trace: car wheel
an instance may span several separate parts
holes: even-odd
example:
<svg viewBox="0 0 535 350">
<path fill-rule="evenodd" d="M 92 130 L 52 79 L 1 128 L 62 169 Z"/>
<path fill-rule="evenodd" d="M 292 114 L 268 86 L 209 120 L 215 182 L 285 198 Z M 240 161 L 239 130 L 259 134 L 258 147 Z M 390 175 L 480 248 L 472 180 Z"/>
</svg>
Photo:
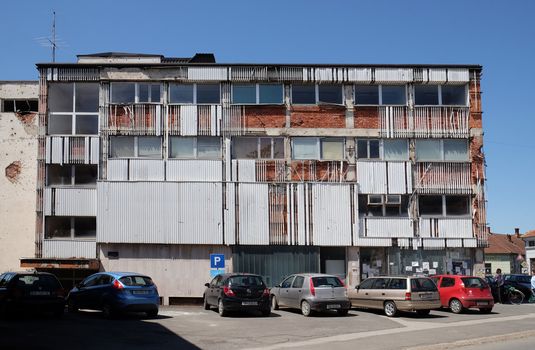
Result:
<svg viewBox="0 0 535 350">
<path fill-rule="evenodd" d="M 347 316 L 349 310 L 347 309 L 340 309 L 338 310 L 337 311 L 338 315 L 341 316 Z"/>
<path fill-rule="evenodd" d="M 492 312 L 492 308 L 483 308 L 479 309 L 480 311 L 480 313 L 487 314 L 491 313 Z"/>
<path fill-rule="evenodd" d="M 147 317 L 152 318 L 153 318 L 157 317 L 158 313 L 158 309 L 154 309 L 156 310 L 153 310 L 146 312 Z"/>
<path fill-rule="evenodd" d="M 392 317 L 396 316 L 397 312 L 398 312 L 396 304 L 392 301 L 386 301 L 384 304 L 384 311 L 387 317 Z"/>
<path fill-rule="evenodd" d="M 274 310 L 278 310 L 279 308 L 279 306 L 276 298 L 273 294 L 272 296 L 271 303 L 273 311 Z"/>
<path fill-rule="evenodd" d="M 106 303 L 102 306 L 102 310 L 104 318 L 111 319 L 115 314 L 113 309 L 111 305 L 107 303 Z"/>
<path fill-rule="evenodd" d="M 218 305 L 218 312 L 221 317 L 223 317 L 227 316 L 227 312 L 224 308 L 223 301 L 221 300 L 219 300 Z"/>
<path fill-rule="evenodd" d="M 416 311 L 417 315 L 421 316 L 425 316 L 430 314 L 430 310 L 418 310 Z"/>
<path fill-rule="evenodd" d="M 206 295 L 204 295 L 203 298 L 203 304 L 204 310 L 210 310 L 210 305 L 207 301 Z"/>
<path fill-rule="evenodd" d="M 460 300 L 456 299 L 452 299 L 449 304 L 450 309 L 453 313 L 458 314 L 462 313 L 464 308 Z"/>
<path fill-rule="evenodd" d="M 79 311 L 78 306 L 74 299 L 72 299 L 72 298 L 68 300 L 68 312 L 71 313 L 75 313 Z"/>
<path fill-rule="evenodd" d="M 306 301 L 302 301 L 301 306 L 301 310 L 302 314 L 306 317 L 309 317 L 312 313 L 311 307 L 309 302 L 305 300 Z"/>
</svg>

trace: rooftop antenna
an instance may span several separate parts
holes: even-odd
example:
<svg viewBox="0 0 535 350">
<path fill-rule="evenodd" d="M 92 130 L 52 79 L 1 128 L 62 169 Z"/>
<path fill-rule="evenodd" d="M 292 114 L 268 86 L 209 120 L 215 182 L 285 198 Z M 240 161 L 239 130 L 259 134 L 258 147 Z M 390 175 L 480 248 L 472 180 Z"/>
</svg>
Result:
<svg viewBox="0 0 535 350">
<path fill-rule="evenodd" d="M 46 47 L 50 47 L 52 50 L 52 62 L 54 62 L 55 64 L 56 58 L 56 49 L 66 46 L 63 40 L 57 38 L 56 35 L 56 14 L 54 10 L 53 12 L 53 16 L 51 32 L 51 37 L 39 37 L 34 39 L 42 46 Z"/>
</svg>

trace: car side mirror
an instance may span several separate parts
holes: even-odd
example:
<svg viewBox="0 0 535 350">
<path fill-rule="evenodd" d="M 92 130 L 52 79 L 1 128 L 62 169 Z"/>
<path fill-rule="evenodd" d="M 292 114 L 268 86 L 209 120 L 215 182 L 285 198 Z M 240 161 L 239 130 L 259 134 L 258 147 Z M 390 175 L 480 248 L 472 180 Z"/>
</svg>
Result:
<svg viewBox="0 0 535 350">
<path fill-rule="evenodd" d="M 210 284 L 209 283 L 205 283 L 204 286 L 206 287 L 210 287 Z"/>
<path fill-rule="evenodd" d="M 360 289 L 360 285 L 356 285 L 358 286 L 355 286 L 355 289 L 358 291 Z"/>
</svg>

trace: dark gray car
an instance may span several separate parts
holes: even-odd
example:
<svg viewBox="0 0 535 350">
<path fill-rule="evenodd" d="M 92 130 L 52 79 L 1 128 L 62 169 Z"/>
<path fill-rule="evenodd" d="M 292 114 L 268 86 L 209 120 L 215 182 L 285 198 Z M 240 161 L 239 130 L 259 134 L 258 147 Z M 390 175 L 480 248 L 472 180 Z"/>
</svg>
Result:
<svg viewBox="0 0 535 350">
<path fill-rule="evenodd" d="M 277 309 L 281 306 L 300 309 L 304 316 L 310 316 L 313 311 L 328 311 L 333 310 L 337 311 L 339 315 L 343 316 L 347 314 L 351 306 L 344 283 L 337 276 L 322 274 L 296 274 L 287 277 L 278 285 L 271 289 L 271 293 L 272 309 Z"/>
</svg>

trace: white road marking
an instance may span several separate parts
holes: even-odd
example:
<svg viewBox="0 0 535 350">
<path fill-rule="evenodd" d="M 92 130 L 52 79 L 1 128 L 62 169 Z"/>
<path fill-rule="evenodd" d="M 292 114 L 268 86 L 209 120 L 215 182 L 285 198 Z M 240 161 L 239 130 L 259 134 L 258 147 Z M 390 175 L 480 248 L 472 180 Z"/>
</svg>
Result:
<svg viewBox="0 0 535 350">
<path fill-rule="evenodd" d="M 535 312 L 530 314 L 501 317 L 495 317 L 482 319 L 462 321 L 451 323 L 438 323 L 411 321 L 399 319 L 392 319 L 405 327 L 403 328 L 398 328 L 365 332 L 344 334 L 301 341 L 276 344 L 270 346 L 251 348 L 251 349 L 261 349 L 266 350 L 279 349 L 310 346 L 325 344 L 329 344 L 333 342 L 345 342 L 369 337 L 403 333 L 423 330 L 443 328 L 477 325 L 499 322 L 504 322 L 522 320 L 535 318 Z"/>
</svg>

